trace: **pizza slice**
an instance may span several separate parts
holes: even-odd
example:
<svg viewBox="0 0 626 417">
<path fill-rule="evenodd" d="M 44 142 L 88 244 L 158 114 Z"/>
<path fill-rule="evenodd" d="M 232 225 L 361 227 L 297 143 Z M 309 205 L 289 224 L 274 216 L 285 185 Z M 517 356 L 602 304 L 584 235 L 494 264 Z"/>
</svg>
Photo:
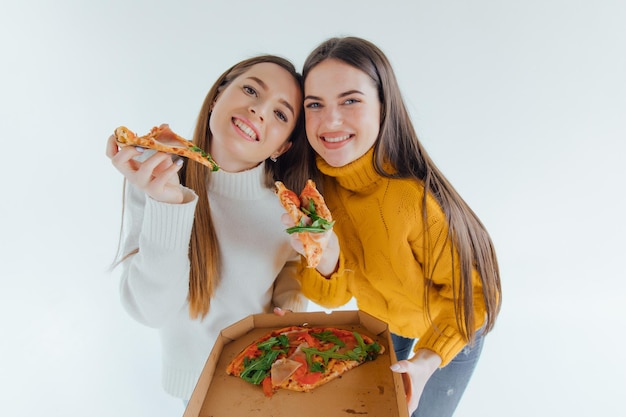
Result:
<svg viewBox="0 0 626 417">
<path fill-rule="evenodd" d="M 286 188 L 282 182 L 278 181 L 275 182 L 276 192 L 282 205 L 296 225 L 287 229 L 287 233 L 298 233 L 303 245 L 308 267 L 315 267 L 319 264 L 322 254 L 322 248 L 320 243 L 316 238 L 316 233 L 322 233 L 331 229 L 334 224 L 331 213 L 326 204 L 323 197 L 317 189 L 314 181 L 309 179 L 304 188 L 299 196 L 294 192 Z"/>
<path fill-rule="evenodd" d="M 208 153 L 196 146 L 190 141 L 176 134 L 170 129 L 168 124 L 161 124 L 160 126 L 152 128 L 148 134 L 142 136 L 138 136 L 126 127 L 122 126 L 115 129 L 114 134 L 118 145 L 123 146 L 137 146 L 145 148 L 178 155 L 200 163 L 215 171 L 220 170 L 217 164 Z"/>
<path fill-rule="evenodd" d="M 291 326 L 270 332 L 254 341 L 233 358 L 226 368 L 228 374 L 239 377 L 252 384 L 261 385 L 266 396 L 270 397 L 279 389 L 308 392 L 331 381 L 367 361 L 373 360 L 385 351 L 384 347 L 368 336 L 357 332 L 331 327 L 313 327 Z"/>
</svg>

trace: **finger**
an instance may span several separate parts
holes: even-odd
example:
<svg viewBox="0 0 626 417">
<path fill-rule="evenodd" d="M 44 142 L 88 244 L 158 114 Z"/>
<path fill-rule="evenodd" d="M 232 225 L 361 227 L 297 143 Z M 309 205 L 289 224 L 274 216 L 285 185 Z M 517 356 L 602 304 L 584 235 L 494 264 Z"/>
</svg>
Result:
<svg viewBox="0 0 626 417">
<path fill-rule="evenodd" d="M 409 372 L 409 361 L 405 360 L 401 360 L 391 365 L 390 368 L 393 372 L 400 373 L 405 373 Z"/>
<path fill-rule="evenodd" d="M 154 170 L 165 161 L 171 158 L 169 154 L 162 152 L 157 152 L 145 159 L 141 164 L 137 172 L 139 176 L 149 181 L 154 175 L 159 173 Z"/>
<path fill-rule="evenodd" d="M 322 244 L 326 243 L 330 238 L 332 229 L 324 232 L 311 233 L 311 238 L 315 241 L 321 244 Z"/>
<path fill-rule="evenodd" d="M 164 189 L 167 184 L 179 184 L 178 178 L 177 174 L 180 169 L 182 165 L 183 160 L 179 160 L 175 163 L 171 164 L 167 169 L 160 172 L 153 172 L 152 179 L 150 180 L 149 189 L 157 192 Z"/>
<path fill-rule="evenodd" d="M 119 148 L 114 135 L 112 135 L 108 138 L 106 146 L 106 156 L 110 158 L 111 159 L 118 153 L 119 149 Z"/>
<path fill-rule="evenodd" d="M 135 173 L 141 166 L 141 162 L 136 161 L 134 158 L 142 154 L 143 150 L 142 148 L 137 148 L 130 146 L 125 146 L 120 149 L 117 152 L 111 159 L 112 163 L 121 173 L 127 177 Z"/>
<path fill-rule="evenodd" d="M 283 316 L 290 312 L 291 312 L 291 310 L 283 309 L 279 307 L 275 307 L 273 311 L 274 313 L 275 314 L 279 316 Z"/>
<path fill-rule="evenodd" d="M 286 227 L 290 227 L 295 226 L 295 223 L 291 217 L 288 213 L 283 213 L 281 216 L 281 221 Z"/>
<path fill-rule="evenodd" d="M 162 172 L 166 171 L 174 165 L 174 161 L 172 159 L 170 154 L 170 158 L 166 158 L 161 161 L 153 170 L 154 174 L 157 175 Z"/>
<path fill-rule="evenodd" d="M 295 251 L 296 251 L 301 254 L 304 254 L 304 248 L 303 243 L 300 238 L 298 233 L 293 233 L 291 236 L 291 244 Z"/>
</svg>

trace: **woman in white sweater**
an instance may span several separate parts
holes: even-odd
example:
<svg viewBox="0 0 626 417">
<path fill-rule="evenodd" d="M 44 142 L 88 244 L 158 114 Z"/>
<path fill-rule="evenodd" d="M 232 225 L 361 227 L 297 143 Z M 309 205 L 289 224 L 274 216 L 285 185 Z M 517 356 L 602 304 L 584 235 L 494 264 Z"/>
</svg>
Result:
<svg viewBox="0 0 626 417">
<path fill-rule="evenodd" d="M 129 184 L 126 188 L 124 240 L 119 253 L 119 261 L 123 266 L 120 289 L 123 306 L 134 319 L 159 331 L 162 345 L 162 382 L 167 393 L 188 401 L 220 330 L 251 314 L 271 311 L 275 307 L 296 311 L 306 310 L 306 302 L 294 277 L 300 257 L 291 247 L 289 236 L 280 220 L 283 210 L 272 188 L 274 180 L 280 179 L 294 189 L 301 189 L 305 180 L 289 169 L 296 163 L 300 164 L 298 148 L 305 145 L 302 124 L 302 92 L 300 76 L 290 62 L 276 56 L 260 56 L 235 64 L 218 79 L 207 95 L 198 118 L 193 140 L 197 146 L 208 151 L 221 169 L 212 173 L 204 166 L 195 162 L 173 161 L 171 155 L 159 152 L 153 154 L 134 147 L 118 148 L 113 136 L 108 139 L 107 155 Z"/>
</svg>

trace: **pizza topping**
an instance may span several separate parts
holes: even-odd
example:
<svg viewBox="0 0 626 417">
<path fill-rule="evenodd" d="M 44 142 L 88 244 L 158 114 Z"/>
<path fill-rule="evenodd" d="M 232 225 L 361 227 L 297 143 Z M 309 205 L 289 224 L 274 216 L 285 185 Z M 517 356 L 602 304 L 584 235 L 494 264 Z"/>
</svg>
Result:
<svg viewBox="0 0 626 417">
<path fill-rule="evenodd" d="M 276 389 L 283 388 L 299 391 L 308 391 L 339 376 L 343 373 L 366 361 L 375 359 L 379 354 L 384 352 L 384 348 L 372 339 L 357 332 L 333 328 L 311 328 L 294 326 L 272 332 L 246 347 L 228 364 L 227 373 L 238 376 L 250 383 L 261 384 L 266 396 L 271 396 Z"/>
<path fill-rule="evenodd" d="M 331 213 L 326 204 L 322 195 L 319 193 L 313 180 L 309 179 L 306 183 L 304 188 L 299 196 L 289 189 L 280 181 L 275 182 L 275 191 L 281 204 L 287 212 L 295 225 L 287 229 L 287 233 L 297 233 L 303 247 L 308 268 L 315 268 L 321 260 L 323 249 L 322 244 L 316 236 L 317 233 L 323 233 L 331 230 L 334 224 Z"/>
<path fill-rule="evenodd" d="M 335 222 L 331 221 L 319 216 L 316 212 L 316 208 L 312 199 L 310 199 L 308 208 L 301 207 L 300 209 L 307 215 L 311 222 L 307 222 L 307 217 L 303 216 L 300 219 L 299 223 L 295 226 L 286 229 L 286 232 L 290 234 L 294 233 L 309 232 L 318 232 L 322 233 L 332 229 Z"/>
<path fill-rule="evenodd" d="M 260 384 L 270 373 L 272 365 L 281 353 L 286 355 L 288 346 L 288 339 L 283 335 L 276 337 L 272 337 L 255 345 L 257 349 L 261 355 L 250 357 L 244 355 L 243 368 L 239 376 L 243 379 L 254 384 Z"/>
<path fill-rule="evenodd" d="M 302 363 L 296 360 L 285 358 L 281 358 L 274 362 L 271 367 L 271 381 L 273 387 L 279 386 L 289 378 L 297 369 L 303 365 Z"/>
</svg>

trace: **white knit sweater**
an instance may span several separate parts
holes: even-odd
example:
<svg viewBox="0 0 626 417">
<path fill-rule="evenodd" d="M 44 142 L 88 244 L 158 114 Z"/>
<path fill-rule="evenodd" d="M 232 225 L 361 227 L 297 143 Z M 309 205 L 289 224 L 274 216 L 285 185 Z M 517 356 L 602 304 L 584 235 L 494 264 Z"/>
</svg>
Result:
<svg viewBox="0 0 626 417">
<path fill-rule="evenodd" d="M 188 250 L 195 209 L 198 198 L 191 190 L 185 189 L 187 204 L 168 204 L 155 201 L 132 186 L 128 187 L 126 202 L 126 229 L 123 254 L 139 247 L 139 252 L 124 261 L 120 287 L 122 304 L 128 313 L 139 322 L 159 330 L 163 353 L 162 373 L 164 390 L 174 396 L 189 399 L 219 332 L 224 328 L 251 314 L 269 312 L 275 306 L 301 311 L 306 309 L 306 299 L 299 293 L 299 284 L 294 278 L 300 257 L 291 247 L 280 218 L 284 212 L 272 190 L 263 185 L 263 164 L 256 168 L 241 173 L 213 172 L 208 186 L 211 214 L 217 234 L 222 261 L 220 283 L 211 302 L 209 314 L 203 319 L 190 320 L 187 300 L 189 271 Z"/>
</svg>

